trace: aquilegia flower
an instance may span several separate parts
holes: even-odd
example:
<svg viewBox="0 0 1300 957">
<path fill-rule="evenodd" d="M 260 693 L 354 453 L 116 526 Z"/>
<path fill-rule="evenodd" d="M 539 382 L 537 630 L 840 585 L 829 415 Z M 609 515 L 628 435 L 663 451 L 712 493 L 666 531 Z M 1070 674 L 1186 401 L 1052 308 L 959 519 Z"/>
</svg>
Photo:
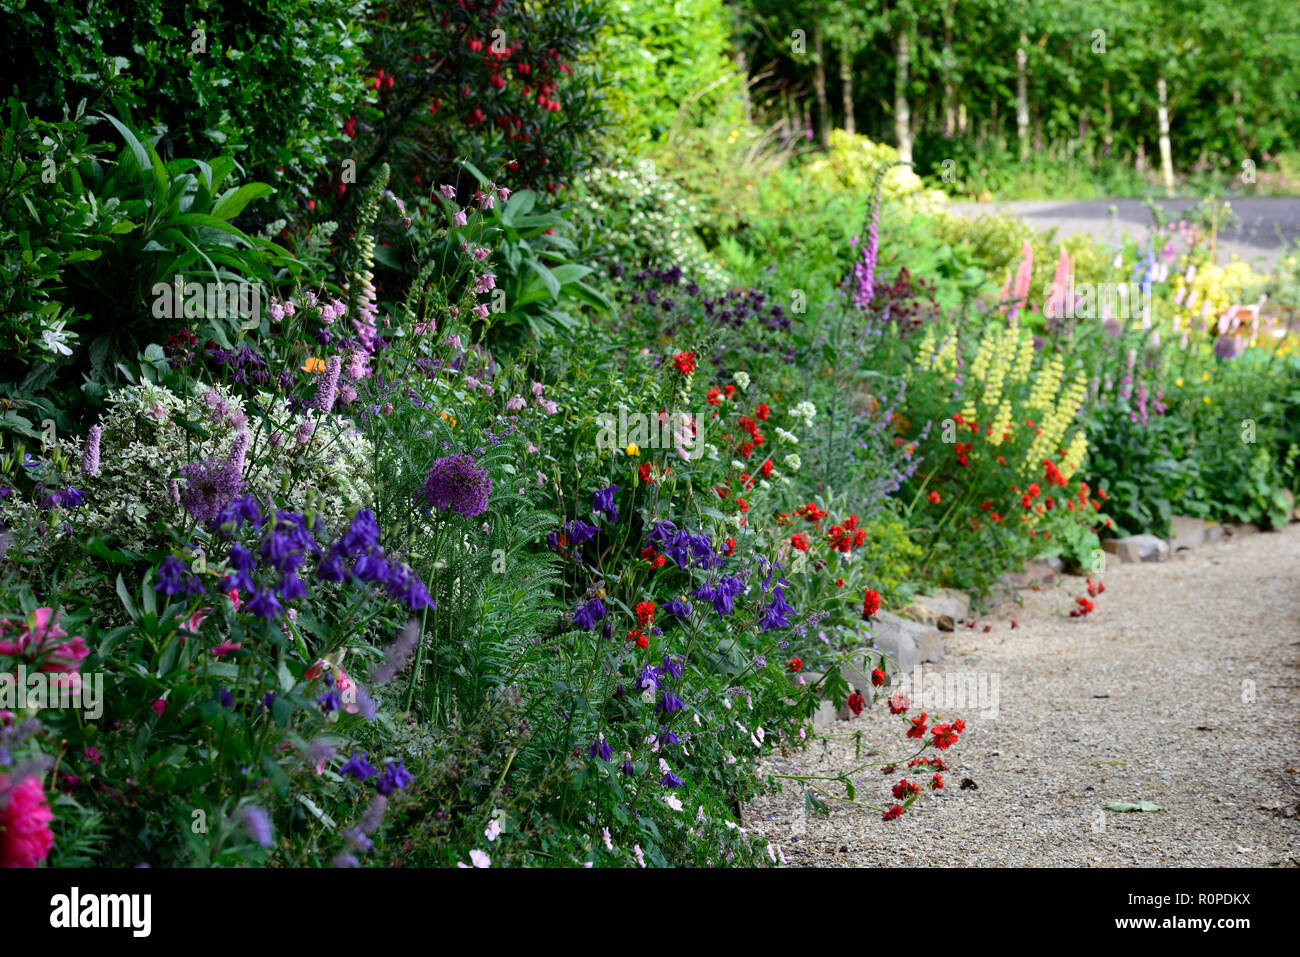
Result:
<svg viewBox="0 0 1300 957">
<path fill-rule="evenodd" d="M 596 739 L 594 739 L 588 751 L 589 758 L 594 759 L 598 757 L 605 762 L 609 762 L 612 758 L 613 753 L 611 747 L 605 739 L 603 734 L 598 734 Z"/>
<path fill-rule="evenodd" d="M 469 455 L 460 453 L 435 460 L 429 471 L 422 490 L 433 507 L 452 510 L 465 517 L 472 517 L 486 512 L 492 485 L 492 481 L 486 469 L 479 468 Z"/>
<path fill-rule="evenodd" d="M 602 512 L 609 523 L 618 523 L 618 508 L 613 496 L 621 490 L 619 486 L 611 486 L 594 492 L 592 510 Z"/>
<path fill-rule="evenodd" d="M 349 760 L 339 771 L 340 775 L 351 774 L 357 781 L 363 781 L 379 772 L 367 762 L 368 752 L 362 751 L 359 759 L 355 751 Z"/>
<path fill-rule="evenodd" d="M 599 598 L 593 598 L 575 608 L 573 620 L 575 626 L 584 630 L 592 630 L 595 626 L 604 616 L 606 611 Z"/>
</svg>

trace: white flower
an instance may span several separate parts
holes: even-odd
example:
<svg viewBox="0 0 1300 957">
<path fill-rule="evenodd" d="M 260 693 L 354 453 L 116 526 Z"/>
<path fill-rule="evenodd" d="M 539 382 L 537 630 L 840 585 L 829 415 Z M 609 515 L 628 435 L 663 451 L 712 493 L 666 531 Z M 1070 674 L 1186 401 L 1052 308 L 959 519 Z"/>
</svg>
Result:
<svg viewBox="0 0 1300 957">
<path fill-rule="evenodd" d="M 738 388 L 743 391 L 747 390 L 751 380 L 747 373 L 743 371 L 738 371 L 733 374 L 733 379 Z"/>
<path fill-rule="evenodd" d="M 495 841 L 501 832 L 501 826 L 499 820 L 492 819 L 483 833 L 489 842 Z"/>
<path fill-rule="evenodd" d="M 613 846 L 610 832 L 608 827 L 604 827 L 602 830 L 602 838 L 607 850 L 613 850 Z"/>
<path fill-rule="evenodd" d="M 74 353 L 66 344 L 71 338 L 75 338 L 75 334 L 64 331 L 65 321 L 60 320 L 50 324 L 42 323 L 42 329 L 41 338 L 46 348 L 52 353 L 69 356 Z"/>
<path fill-rule="evenodd" d="M 804 401 L 797 404 L 790 412 L 791 416 L 803 419 L 809 425 L 816 416 L 816 409 L 812 402 Z"/>
<path fill-rule="evenodd" d="M 646 866 L 643 853 L 638 844 L 636 844 L 633 849 L 636 860 L 640 867 L 645 868 Z"/>
<path fill-rule="evenodd" d="M 777 436 L 780 441 L 790 444 L 798 444 L 799 442 L 797 436 L 779 427 L 777 427 L 775 431 Z"/>
<path fill-rule="evenodd" d="M 490 858 L 488 854 L 479 850 L 475 849 L 470 851 L 471 864 L 467 865 L 462 862 L 458 862 L 457 866 L 464 869 L 475 868 L 486 868 L 490 867 Z"/>
<path fill-rule="evenodd" d="M 663 796 L 664 803 L 674 811 L 679 811 L 683 810 L 683 806 L 680 800 L 670 794 Z"/>
<path fill-rule="evenodd" d="M 747 467 L 745 463 L 739 460 L 733 459 L 731 462 L 731 467 L 738 471 L 746 471 Z"/>
<path fill-rule="evenodd" d="M 797 454 L 788 454 L 783 461 L 785 466 L 792 471 L 798 471 L 801 467 L 801 457 Z"/>
</svg>

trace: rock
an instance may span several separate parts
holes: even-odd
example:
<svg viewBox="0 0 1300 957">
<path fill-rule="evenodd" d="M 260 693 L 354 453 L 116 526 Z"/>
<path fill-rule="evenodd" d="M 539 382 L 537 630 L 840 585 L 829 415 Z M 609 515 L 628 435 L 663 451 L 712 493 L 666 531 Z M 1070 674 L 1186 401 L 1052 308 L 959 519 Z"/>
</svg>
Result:
<svg viewBox="0 0 1300 957">
<path fill-rule="evenodd" d="M 1203 544 L 1208 544 L 1216 542 L 1222 539 L 1225 534 L 1225 530 L 1223 526 L 1218 523 L 1206 520 L 1204 524 Z"/>
<path fill-rule="evenodd" d="M 919 594 L 914 596 L 913 604 L 921 606 L 933 614 L 923 620 L 928 624 L 936 624 L 939 617 L 945 616 L 954 620 L 962 619 L 968 616 L 970 601 L 969 596 L 954 589 L 943 589 L 935 595 L 927 595 Z"/>
<path fill-rule="evenodd" d="M 815 729 L 822 730 L 828 729 L 839 717 L 839 712 L 831 701 L 827 700 L 821 701 L 817 710 L 813 716 L 813 724 Z"/>
<path fill-rule="evenodd" d="M 1228 523 L 1223 526 L 1227 533 L 1233 537 L 1241 537 L 1256 534 L 1261 531 L 1260 527 L 1256 524 L 1252 523 Z"/>
<path fill-rule="evenodd" d="M 1118 557 L 1123 563 L 1152 562 L 1162 561 L 1168 558 L 1170 550 L 1168 543 L 1154 535 L 1142 534 L 1119 539 L 1108 539 L 1102 543 L 1103 550 Z"/>
<path fill-rule="evenodd" d="M 943 660 L 945 649 L 942 633 L 936 628 L 904 619 L 882 611 L 871 625 L 872 639 L 878 649 L 890 655 L 891 659 L 886 666 L 886 673 L 891 676 L 899 671 L 909 672 L 922 661 L 938 662 Z M 871 669 L 873 665 L 867 668 L 868 676 Z"/>
<path fill-rule="evenodd" d="M 1190 549 L 1198 547 L 1206 541 L 1206 524 L 1203 519 L 1184 516 L 1173 516 L 1169 519 L 1171 535 L 1167 540 L 1172 553 L 1182 549 Z"/>
</svg>

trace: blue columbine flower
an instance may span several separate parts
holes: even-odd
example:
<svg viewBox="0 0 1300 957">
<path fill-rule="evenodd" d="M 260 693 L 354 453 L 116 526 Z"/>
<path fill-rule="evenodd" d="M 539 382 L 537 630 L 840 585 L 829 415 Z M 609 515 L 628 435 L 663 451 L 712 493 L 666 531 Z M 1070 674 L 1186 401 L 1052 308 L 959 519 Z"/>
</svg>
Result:
<svg viewBox="0 0 1300 957">
<path fill-rule="evenodd" d="M 683 668 L 682 663 L 669 655 L 665 655 L 662 660 L 662 666 L 661 673 L 665 673 L 674 678 L 681 678 L 683 674 Z"/>
<path fill-rule="evenodd" d="M 158 568 L 158 580 L 153 589 L 168 596 L 201 594 L 204 590 L 201 584 L 178 557 L 174 555 L 168 555 Z"/>
<path fill-rule="evenodd" d="M 663 675 L 663 671 L 647 664 L 641 670 L 636 686 L 638 691 L 643 691 L 651 687 L 657 688 L 661 686 L 660 680 Z"/>
<path fill-rule="evenodd" d="M 664 688 L 662 697 L 655 709 L 666 714 L 674 712 L 681 709 L 684 705 L 680 698 L 675 695 L 672 690 L 668 688 Z"/>
<path fill-rule="evenodd" d="M 612 758 L 613 753 L 611 747 L 607 742 L 602 734 L 598 734 L 590 746 L 588 752 L 589 758 L 594 759 L 598 757 L 603 761 L 608 763 Z"/>
<path fill-rule="evenodd" d="M 217 699 L 220 705 L 224 708 L 229 709 L 233 707 L 233 694 L 227 689 L 222 687 L 218 689 Z"/>
<path fill-rule="evenodd" d="M 630 777 L 634 776 L 635 772 L 634 766 L 630 760 L 624 760 L 622 767 L 622 773 L 626 776 Z"/>
<path fill-rule="evenodd" d="M 573 617 L 573 623 L 576 627 L 586 630 L 592 630 L 595 626 L 605 615 L 605 609 L 599 598 L 592 599 L 576 607 Z"/>
<path fill-rule="evenodd" d="M 357 781 L 362 781 L 378 773 L 376 769 L 367 762 L 368 752 L 362 752 L 359 759 L 355 750 L 350 759 L 340 770 L 340 775 L 351 774 Z"/>
<path fill-rule="evenodd" d="M 687 618 L 692 612 L 692 606 L 682 598 L 676 598 L 661 605 L 663 611 L 672 616 L 678 618 Z"/>
<path fill-rule="evenodd" d="M 760 627 L 763 632 L 790 625 L 790 616 L 795 610 L 785 601 L 782 587 L 779 583 L 773 590 L 771 602 L 764 608 L 760 616 Z"/>
<path fill-rule="evenodd" d="M 386 765 L 382 774 L 375 786 L 379 794 L 388 795 L 395 789 L 404 789 L 413 781 L 413 777 L 400 761 Z"/>
<path fill-rule="evenodd" d="M 342 705 L 341 697 L 337 689 L 332 688 L 321 696 L 317 702 L 322 711 L 327 714 L 341 709 Z"/>
<path fill-rule="evenodd" d="M 669 770 L 660 780 L 661 786 L 672 788 L 676 788 L 684 786 L 684 780 Z"/>
<path fill-rule="evenodd" d="M 290 601 L 306 597 L 308 593 L 304 583 L 292 572 L 286 572 L 278 585 L 280 596 L 284 601 Z"/>
<path fill-rule="evenodd" d="M 562 526 L 567 537 L 569 546 L 575 548 L 594 538 L 598 530 L 596 526 L 586 523 L 578 518 Z"/>
<path fill-rule="evenodd" d="M 250 613 L 262 618 L 269 620 L 276 618 L 284 610 L 272 589 L 256 590 L 247 606 Z"/>
<path fill-rule="evenodd" d="M 681 743 L 678 737 L 670 730 L 665 728 L 661 728 L 659 734 L 659 739 L 661 746 L 675 744 Z"/>
<path fill-rule="evenodd" d="M 611 486 L 594 492 L 592 510 L 602 512 L 609 523 L 618 523 L 618 508 L 613 496 L 621 490 L 619 486 Z"/>
</svg>

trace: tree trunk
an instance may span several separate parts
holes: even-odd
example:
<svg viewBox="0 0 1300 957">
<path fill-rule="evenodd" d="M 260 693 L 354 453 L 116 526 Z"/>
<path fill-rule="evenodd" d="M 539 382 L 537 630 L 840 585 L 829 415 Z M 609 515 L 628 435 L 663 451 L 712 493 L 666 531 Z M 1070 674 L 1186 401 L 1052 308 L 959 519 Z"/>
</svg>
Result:
<svg viewBox="0 0 1300 957">
<path fill-rule="evenodd" d="M 839 47 L 839 68 L 844 114 L 844 129 L 849 135 L 856 132 L 855 124 L 853 86 L 853 57 L 846 42 Z"/>
<path fill-rule="evenodd" d="M 1167 102 L 1167 87 L 1163 73 L 1157 77 L 1159 147 L 1162 177 L 1167 195 L 1172 196 L 1174 188 L 1174 181 L 1171 146 L 1169 134 L 1169 118 Z"/>
<path fill-rule="evenodd" d="M 826 86 L 826 78 L 823 35 L 820 29 L 814 26 L 814 53 L 815 57 L 814 74 L 814 85 L 817 107 L 818 131 L 818 141 L 824 149 L 829 146 L 829 119 Z"/>
<path fill-rule="evenodd" d="M 910 41 L 907 21 L 901 21 L 895 39 L 895 88 L 894 117 L 896 141 L 900 160 L 909 164 L 912 160 L 912 136 L 909 105 L 907 91 L 909 80 L 910 52 Z"/>
<path fill-rule="evenodd" d="M 1103 123 L 1103 158 L 1107 159 L 1111 157 L 1113 146 L 1113 110 L 1109 83 L 1109 79 L 1105 78 L 1102 85 L 1103 93 L 1103 108 L 1104 112 Z"/>
<path fill-rule="evenodd" d="M 943 28 L 944 32 L 942 53 L 943 81 L 943 136 L 947 139 L 951 139 L 957 131 L 958 121 L 954 76 L 956 63 L 952 43 L 952 28 L 953 16 L 957 0 L 949 0 L 943 12 Z"/>
<path fill-rule="evenodd" d="M 1027 56 L 1026 52 L 1027 36 L 1023 31 L 1019 38 L 1019 46 L 1016 52 L 1017 84 L 1016 90 L 1017 108 L 1017 135 L 1019 142 L 1021 163 L 1028 161 L 1030 153 L 1029 136 L 1029 115 L 1027 97 Z"/>
</svg>

